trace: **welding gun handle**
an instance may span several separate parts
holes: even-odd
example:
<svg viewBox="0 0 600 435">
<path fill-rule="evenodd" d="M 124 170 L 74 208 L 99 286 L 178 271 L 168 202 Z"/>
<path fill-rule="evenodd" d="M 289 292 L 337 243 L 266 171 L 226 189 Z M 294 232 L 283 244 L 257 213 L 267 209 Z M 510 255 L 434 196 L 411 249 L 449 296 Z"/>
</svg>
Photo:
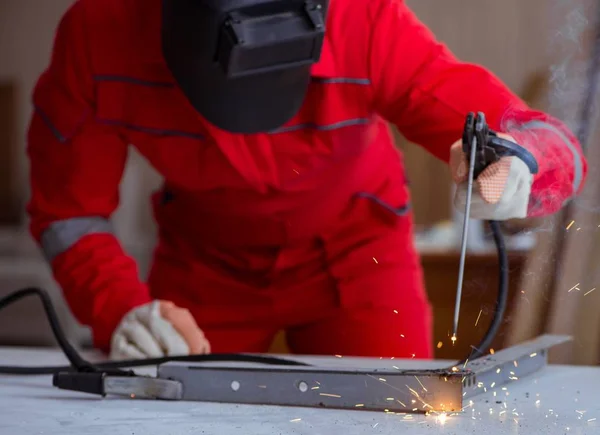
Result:
<svg viewBox="0 0 600 435">
<path fill-rule="evenodd" d="M 539 170 L 538 164 L 533 154 L 523 147 L 513 142 L 491 133 L 487 142 L 486 146 L 491 147 L 497 156 L 496 161 L 503 157 L 515 156 L 522 160 L 527 166 L 532 174 L 537 174 Z"/>
<path fill-rule="evenodd" d="M 63 390 L 75 391 L 103 396 L 105 395 L 104 382 L 105 373 L 99 372 L 60 372 L 53 375 L 53 386 Z"/>
</svg>

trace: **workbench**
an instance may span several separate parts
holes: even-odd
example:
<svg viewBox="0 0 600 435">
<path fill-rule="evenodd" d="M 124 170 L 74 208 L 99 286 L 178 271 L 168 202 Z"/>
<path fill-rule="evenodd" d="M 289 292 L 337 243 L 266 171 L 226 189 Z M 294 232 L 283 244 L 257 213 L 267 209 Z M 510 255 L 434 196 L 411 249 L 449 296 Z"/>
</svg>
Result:
<svg viewBox="0 0 600 435">
<path fill-rule="evenodd" d="M 92 396 L 53 389 L 50 376 L 17 377 L 0 375 L 0 434 L 13 435 L 92 435 L 99 434 L 122 435 L 231 435 L 235 434 L 254 435 L 304 434 L 316 435 L 411 434 L 462 435 L 466 434 L 505 435 L 535 434 L 560 435 L 600 435 L 600 367 L 585 367 L 548 366 L 543 371 L 502 388 L 492 389 L 468 402 L 461 414 L 454 415 L 392 414 L 380 412 L 244 405 L 191 402 L 146 401 Z M 42 349 L 0 348 L 0 365 L 65 365 L 66 361 L 58 349 Z M 381 360 L 378 365 L 426 368 L 446 367 L 447 361 L 422 362 L 417 361 Z M 329 364 L 356 366 L 364 360 L 348 358 L 331 358 Z M 153 368 L 143 369 L 145 374 L 152 374 Z M 309 362 L 315 359 L 308 357 L 301 357 Z M 90 360 L 97 357 L 86 355 Z"/>
</svg>

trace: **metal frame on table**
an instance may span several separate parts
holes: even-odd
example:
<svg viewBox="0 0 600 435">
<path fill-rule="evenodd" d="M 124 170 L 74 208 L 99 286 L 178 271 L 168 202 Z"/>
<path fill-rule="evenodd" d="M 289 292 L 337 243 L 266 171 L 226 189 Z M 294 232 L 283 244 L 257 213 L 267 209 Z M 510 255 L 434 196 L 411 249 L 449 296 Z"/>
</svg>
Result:
<svg viewBox="0 0 600 435">
<path fill-rule="evenodd" d="M 133 378 L 105 377 L 104 386 L 106 394 L 118 394 L 127 396 L 189 401 L 311 407 L 399 412 L 457 412 L 463 409 L 464 401 L 493 388 L 503 386 L 540 370 L 548 364 L 547 354 L 549 348 L 567 342 L 571 338 L 563 336 L 545 335 L 525 343 L 511 347 L 469 362 L 464 366 L 441 369 L 404 370 L 400 368 L 388 369 L 340 368 L 312 366 L 268 366 L 243 363 L 168 363 L 158 366 L 158 378 Z"/>
</svg>

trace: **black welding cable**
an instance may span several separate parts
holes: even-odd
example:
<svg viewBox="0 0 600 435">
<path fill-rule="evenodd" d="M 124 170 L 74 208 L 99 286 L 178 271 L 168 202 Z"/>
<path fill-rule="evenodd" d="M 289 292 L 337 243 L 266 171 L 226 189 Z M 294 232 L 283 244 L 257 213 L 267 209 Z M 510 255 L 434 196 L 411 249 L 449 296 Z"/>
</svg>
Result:
<svg viewBox="0 0 600 435">
<path fill-rule="evenodd" d="M 141 359 L 92 364 L 80 356 L 77 350 L 70 344 L 60 324 L 58 317 L 51 300 L 46 291 L 38 288 L 26 288 L 12 293 L 0 300 L 0 311 L 12 304 L 24 298 L 31 296 L 38 296 L 41 301 L 52 331 L 61 349 L 72 366 L 8 366 L 0 365 L 0 374 L 17 375 L 37 375 L 54 374 L 67 371 L 88 372 L 102 372 L 115 373 L 121 375 L 134 373 L 121 371 L 121 369 L 157 365 L 168 362 L 178 361 L 197 362 L 243 362 L 273 365 L 300 366 L 306 366 L 310 364 L 283 358 L 266 356 L 239 354 L 220 354 L 198 355 Z"/>
<path fill-rule="evenodd" d="M 66 357 L 74 368 L 79 371 L 92 371 L 94 370 L 91 364 L 81 357 L 74 347 L 67 340 L 59 322 L 58 317 L 55 311 L 50 298 L 46 292 L 37 288 L 25 288 L 12 293 L 4 298 L 0 299 L 0 310 L 26 297 L 35 295 L 39 297 L 42 303 L 54 336 Z"/>
<path fill-rule="evenodd" d="M 486 354 L 495 339 L 504 319 L 504 314 L 507 308 L 509 275 L 508 256 L 500 224 L 498 221 L 487 221 L 490 226 L 497 251 L 499 274 L 496 304 L 492 320 L 483 338 L 477 346 L 472 346 L 472 351 L 468 358 L 458 363 L 458 365 L 463 365 Z"/>
</svg>

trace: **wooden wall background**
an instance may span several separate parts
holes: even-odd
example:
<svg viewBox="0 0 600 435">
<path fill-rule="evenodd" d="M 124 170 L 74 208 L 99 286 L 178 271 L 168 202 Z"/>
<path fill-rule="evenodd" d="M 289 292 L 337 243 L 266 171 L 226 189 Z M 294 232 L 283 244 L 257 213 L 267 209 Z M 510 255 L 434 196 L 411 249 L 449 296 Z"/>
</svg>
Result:
<svg viewBox="0 0 600 435">
<path fill-rule="evenodd" d="M 555 4 L 564 0 L 504 0 L 500 2 L 492 2 L 476 0 L 407 0 L 406 2 L 432 30 L 440 40 L 447 44 L 458 57 L 466 61 L 482 64 L 490 69 L 518 94 L 529 99 L 535 86 L 540 84 L 539 77 L 549 71 L 550 36 L 554 29 L 548 28 Z M 438 161 L 421 148 L 407 143 L 398 135 L 399 144 L 405 155 L 408 174 L 411 181 L 414 206 L 417 224 L 428 225 L 451 218 L 451 181 L 446 165 Z"/>
<path fill-rule="evenodd" d="M 0 226 L 7 225 L 19 225 L 21 214 L 21 203 L 16 192 L 16 165 L 14 164 L 18 150 L 16 146 L 16 121 L 15 117 L 16 107 L 16 97 L 15 86 L 9 82 L 0 82 Z"/>
</svg>

